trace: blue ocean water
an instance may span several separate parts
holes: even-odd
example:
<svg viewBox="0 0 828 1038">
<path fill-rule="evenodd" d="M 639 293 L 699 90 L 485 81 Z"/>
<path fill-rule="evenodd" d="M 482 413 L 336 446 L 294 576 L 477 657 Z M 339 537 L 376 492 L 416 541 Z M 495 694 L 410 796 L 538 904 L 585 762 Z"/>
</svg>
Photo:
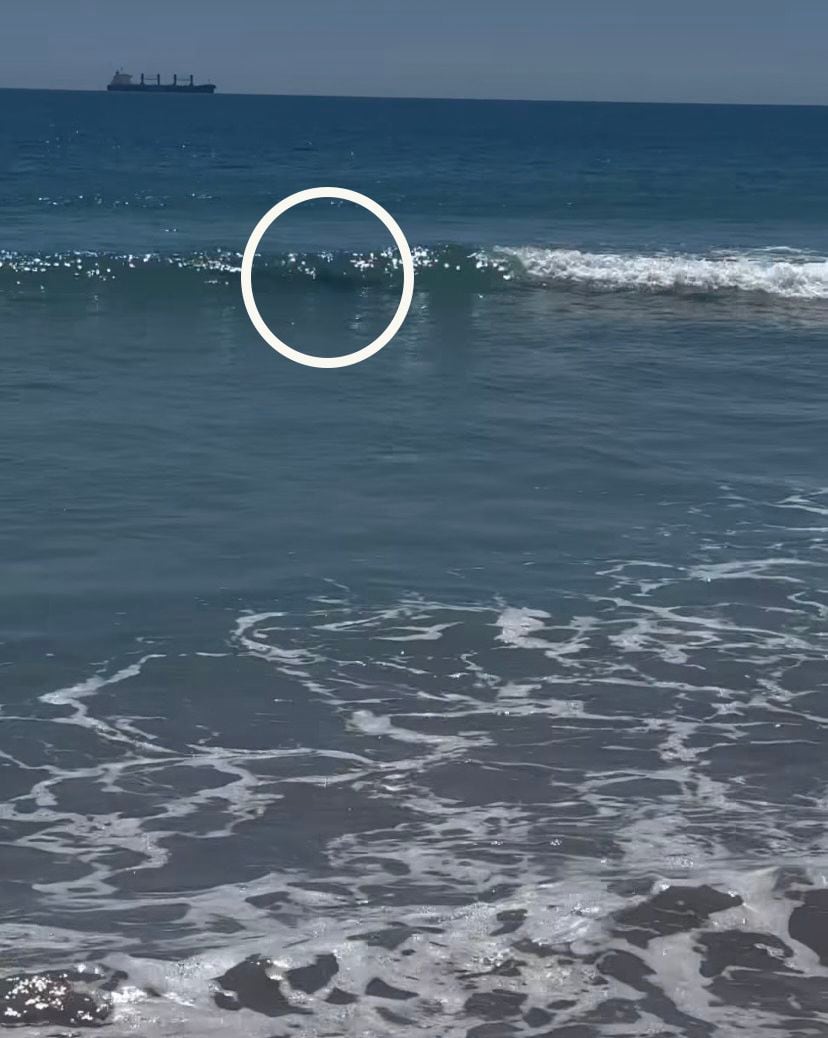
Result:
<svg viewBox="0 0 828 1038">
<path fill-rule="evenodd" d="M 159 97 L 3 91 L 0 121 L 0 325 L 2 332 L 0 483 L 0 1023 L 80 1027 L 109 1017 L 118 1034 L 514 1036 L 828 1034 L 827 642 L 828 109 L 248 97 Z M 242 306 L 238 270 L 245 241 L 263 212 L 290 192 L 329 183 L 370 194 L 400 222 L 416 256 L 417 288 L 406 326 L 380 354 L 355 368 L 324 372 L 291 365 L 260 341 Z M 386 323 L 400 296 L 400 266 L 383 230 L 347 204 L 320 203 L 286 217 L 265 241 L 253 281 L 266 319 L 299 349 L 333 355 L 361 347 Z M 77 968 L 21 1009 L 22 975 Z"/>
</svg>

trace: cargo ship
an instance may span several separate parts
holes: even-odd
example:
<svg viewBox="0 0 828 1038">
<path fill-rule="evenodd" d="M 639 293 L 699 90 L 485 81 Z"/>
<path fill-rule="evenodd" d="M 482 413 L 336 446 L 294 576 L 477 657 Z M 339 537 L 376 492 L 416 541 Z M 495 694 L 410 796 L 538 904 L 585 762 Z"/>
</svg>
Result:
<svg viewBox="0 0 828 1038">
<path fill-rule="evenodd" d="M 118 70 L 113 77 L 107 87 L 107 91 L 114 92 L 188 93 L 211 94 L 215 92 L 216 86 L 211 83 L 194 83 L 193 76 L 189 75 L 189 81 L 179 82 L 177 75 L 174 75 L 172 81 L 168 83 L 162 83 L 160 74 L 150 80 L 142 73 L 138 82 L 134 81 L 131 75 Z"/>
</svg>

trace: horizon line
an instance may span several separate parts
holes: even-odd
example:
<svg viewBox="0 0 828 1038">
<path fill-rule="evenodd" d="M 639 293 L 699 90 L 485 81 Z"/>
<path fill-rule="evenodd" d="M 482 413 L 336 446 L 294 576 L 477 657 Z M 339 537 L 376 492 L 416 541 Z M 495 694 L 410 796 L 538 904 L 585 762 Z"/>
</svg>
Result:
<svg viewBox="0 0 828 1038">
<path fill-rule="evenodd" d="M 605 99 L 473 96 L 366 94 L 291 93 L 248 91 L 217 91 L 211 96 L 244 97 L 309 98 L 329 100 L 403 101 L 414 101 L 498 103 L 562 104 L 589 105 L 593 104 L 689 106 L 706 107 L 763 107 L 786 108 L 828 108 L 828 101 L 748 101 Z M 42 93 L 109 93 L 105 87 L 46 87 L 0 86 L 0 91 L 12 91 Z"/>
</svg>

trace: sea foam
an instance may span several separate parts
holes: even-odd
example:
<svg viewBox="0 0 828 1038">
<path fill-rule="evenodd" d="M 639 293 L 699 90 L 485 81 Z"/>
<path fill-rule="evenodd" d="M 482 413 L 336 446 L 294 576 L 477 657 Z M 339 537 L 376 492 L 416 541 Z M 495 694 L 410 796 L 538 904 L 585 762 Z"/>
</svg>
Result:
<svg viewBox="0 0 828 1038">
<path fill-rule="evenodd" d="M 668 291 L 692 290 L 711 293 L 731 291 L 754 292 L 795 299 L 828 299 L 828 260 L 786 250 L 786 258 L 781 258 L 775 253 L 742 253 L 701 256 L 677 254 L 601 253 L 586 252 L 575 249 L 555 249 L 524 246 L 496 250 L 501 254 L 515 258 L 525 278 L 551 282 L 567 282 L 607 289 Z"/>
</svg>

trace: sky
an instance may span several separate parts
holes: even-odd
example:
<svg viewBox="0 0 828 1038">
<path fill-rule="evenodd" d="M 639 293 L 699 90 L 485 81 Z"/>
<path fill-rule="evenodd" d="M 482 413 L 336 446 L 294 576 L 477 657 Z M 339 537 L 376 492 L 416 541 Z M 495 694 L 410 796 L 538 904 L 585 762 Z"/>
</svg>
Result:
<svg viewBox="0 0 828 1038">
<path fill-rule="evenodd" d="M 253 93 L 586 100 L 828 104 L 828 0 L 136 0 L 0 0 L 0 87 L 102 89 L 118 66 L 134 74 L 190 75 L 215 82 L 223 93 Z"/>
</svg>

